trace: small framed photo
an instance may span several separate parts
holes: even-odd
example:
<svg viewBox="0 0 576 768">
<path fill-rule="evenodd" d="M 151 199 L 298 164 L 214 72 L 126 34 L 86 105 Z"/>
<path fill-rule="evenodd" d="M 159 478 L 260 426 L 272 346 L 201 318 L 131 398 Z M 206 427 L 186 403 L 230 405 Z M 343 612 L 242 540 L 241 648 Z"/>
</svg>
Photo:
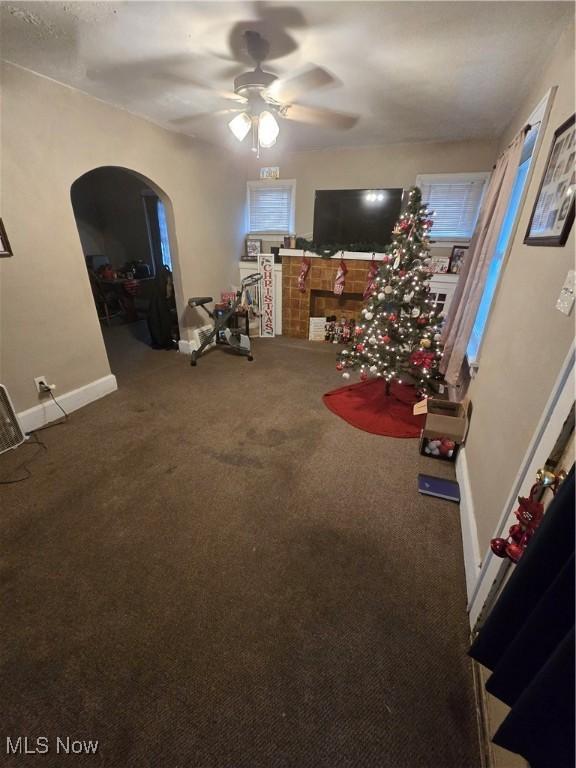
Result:
<svg viewBox="0 0 576 768">
<path fill-rule="evenodd" d="M 555 246 L 561 247 L 565 245 L 575 217 L 575 201 L 576 183 L 575 168 L 576 148 L 575 121 L 576 115 L 573 115 L 555 131 L 552 144 L 524 240 L 526 245 Z"/>
<path fill-rule="evenodd" d="M 450 274 L 459 274 L 461 271 L 463 263 L 468 251 L 469 245 L 454 245 L 450 256 L 448 272 Z"/>
<path fill-rule="evenodd" d="M 429 264 L 428 271 L 433 274 L 444 274 L 448 272 L 450 261 L 450 256 L 446 255 L 432 255 Z"/>
<path fill-rule="evenodd" d="M 6 231 L 3 222 L 0 218 L 0 257 L 10 257 L 13 255 Z"/>
<path fill-rule="evenodd" d="M 262 239 L 248 238 L 246 240 L 246 260 L 251 261 L 257 261 L 259 256 L 262 252 Z"/>
</svg>

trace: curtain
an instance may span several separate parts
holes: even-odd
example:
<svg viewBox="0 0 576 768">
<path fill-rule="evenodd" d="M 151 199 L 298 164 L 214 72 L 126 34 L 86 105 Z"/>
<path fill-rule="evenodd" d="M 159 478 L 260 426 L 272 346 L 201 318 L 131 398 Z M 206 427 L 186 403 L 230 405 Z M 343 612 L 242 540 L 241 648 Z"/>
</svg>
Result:
<svg viewBox="0 0 576 768">
<path fill-rule="evenodd" d="M 574 673 L 575 570 L 574 565 L 575 508 L 574 466 L 557 492 L 536 532 L 470 650 L 470 655 L 493 672 L 485 688 L 512 709 L 493 737 L 494 743 L 523 756 L 533 768 L 575 768 L 574 744 L 575 696 Z"/>
<path fill-rule="evenodd" d="M 442 339 L 444 346 L 444 353 L 439 369 L 444 375 L 447 383 L 453 385 L 458 383 L 468 343 L 483 292 L 490 263 L 494 253 L 521 157 L 525 136 L 524 129 L 499 158 L 492 174 L 484 200 L 477 225 L 471 241 L 468 256 L 464 263 L 463 267 L 443 330 Z"/>
</svg>

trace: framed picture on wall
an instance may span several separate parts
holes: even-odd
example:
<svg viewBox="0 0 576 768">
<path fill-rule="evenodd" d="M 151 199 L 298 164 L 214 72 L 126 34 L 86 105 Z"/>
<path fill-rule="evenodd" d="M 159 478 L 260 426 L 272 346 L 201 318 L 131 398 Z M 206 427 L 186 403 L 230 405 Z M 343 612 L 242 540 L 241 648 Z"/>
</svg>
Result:
<svg viewBox="0 0 576 768">
<path fill-rule="evenodd" d="M 257 261 L 259 256 L 262 251 L 262 240 L 254 238 L 246 238 L 246 261 Z"/>
<path fill-rule="evenodd" d="M 573 115 L 556 130 L 524 241 L 528 245 L 553 246 L 564 246 L 573 223 L 575 214 L 575 193 L 576 187 L 575 166 L 576 150 L 575 115 Z"/>
<path fill-rule="evenodd" d="M 448 272 L 450 260 L 450 256 L 446 255 L 437 255 L 433 254 L 430 258 L 429 262 L 428 271 L 433 274 L 444 274 Z"/>
<path fill-rule="evenodd" d="M 469 245 L 454 245 L 451 252 L 448 270 L 448 273 L 453 274 L 459 274 L 462 268 L 463 263 L 468 251 Z"/>
<path fill-rule="evenodd" d="M 0 257 L 9 257 L 13 255 L 11 248 L 2 219 L 0 219 Z"/>
</svg>

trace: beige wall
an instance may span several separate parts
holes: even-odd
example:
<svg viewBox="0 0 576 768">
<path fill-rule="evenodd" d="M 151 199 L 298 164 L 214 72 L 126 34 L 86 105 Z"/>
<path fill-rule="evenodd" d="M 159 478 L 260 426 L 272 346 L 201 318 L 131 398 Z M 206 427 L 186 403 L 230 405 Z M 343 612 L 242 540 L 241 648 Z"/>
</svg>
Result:
<svg viewBox="0 0 576 768">
<path fill-rule="evenodd" d="M 1 313 L 0 318 L 1 373 L 19 411 L 39 403 L 32 377 L 43 374 L 57 385 L 57 393 L 67 392 L 108 374 L 109 367 L 96 314 L 70 200 L 71 183 L 90 169 L 106 165 L 127 167 L 150 179 L 166 193 L 173 206 L 175 233 L 173 245 L 178 306 L 183 330 L 195 320 L 184 310 L 186 296 L 215 294 L 237 277 L 236 265 L 241 249 L 245 184 L 242 172 L 231 167 L 231 158 L 217 151 L 57 83 L 6 64 L 2 71 L 2 189 L 1 210 L 15 256 L 0 262 Z"/>
<path fill-rule="evenodd" d="M 282 179 L 296 179 L 296 234 L 311 239 L 313 227 L 314 195 L 316 189 L 391 187 L 408 187 L 414 184 L 418 173 L 436 173 L 488 171 L 492 168 L 497 152 L 497 141 L 470 141 L 464 142 L 408 144 L 399 144 L 376 147 L 299 152 L 282 154 L 270 149 L 260 161 L 250 158 L 247 170 L 248 178 L 257 180 L 261 165 L 279 165 Z"/>
<path fill-rule="evenodd" d="M 552 85 L 558 88 L 519 222 L 488 324 L 481 354 L 479 372 L 470 389 L 474 410 L 466 446 L 474 506 L 482 552 L 486 549 L 526 450 L 574 336 L 574 313 L 568 318 L 554 308 L 568 270 L 574 268 L 574 227 L 566 245 L 562 248 L 525 246 L 523 241 L 554 132 L 575 111 L 574 94 L 574 30 L 572 25 L 559 41 L 552 59 L 503 138 L 501 149 L 522 126 L 533 109 Z"/>
</svg>

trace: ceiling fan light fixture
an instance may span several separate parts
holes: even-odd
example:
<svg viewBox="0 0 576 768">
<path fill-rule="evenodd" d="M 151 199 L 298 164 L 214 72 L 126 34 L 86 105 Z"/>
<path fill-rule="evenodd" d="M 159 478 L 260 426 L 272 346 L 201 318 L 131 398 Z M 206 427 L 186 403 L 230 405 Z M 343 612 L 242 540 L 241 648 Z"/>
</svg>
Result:
<svg viewBox="0 0 576 768">
<path fill-rule="evenodd" d="M 247 113 L 243 112 L 232 119 L 227 125 L 237 140 L 242 142 L 250 130 L 252 123 L 251 119 Z"/>
<path fill-rule="evenodd" d="M 279 126 L 277 121 L 272 113 L 266 110 L 259 115 L 258 132 L 258 141 L 261 147 L 266 148 L 272 147 L 276 142 L 279 132 Z"/>
</svg>

